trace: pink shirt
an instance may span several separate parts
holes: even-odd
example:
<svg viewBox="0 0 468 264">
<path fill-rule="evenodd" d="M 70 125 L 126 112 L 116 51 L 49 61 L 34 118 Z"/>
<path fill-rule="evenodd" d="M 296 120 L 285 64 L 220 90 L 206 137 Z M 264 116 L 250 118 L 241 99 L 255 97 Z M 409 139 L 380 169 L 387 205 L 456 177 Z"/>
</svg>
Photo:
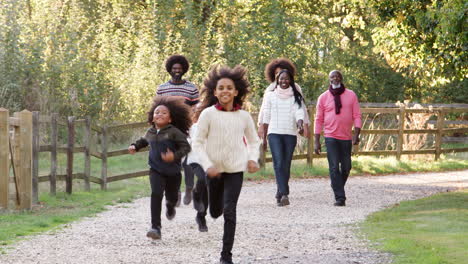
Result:
<svg viewBox="0 0 468 264">
<path fill-rule="evenodd" d="M 362 125 L 360 108 L 357 96 L 352 90 L 346 89 L 340 96 L 342 107 L 340 110 L 340 114 L 337 115 L 335 111 L 335 104 L 333 95 L 328 90 L 320 95 L 317 102 L 315 121 L 315 134 L 320 134 L 323 128 L 324 132 L 324 136 L 342 140 L 352 140 L 352 132 L 351 130 L 354 122 L 354 127 L 361 128 Z"/>
</svg>

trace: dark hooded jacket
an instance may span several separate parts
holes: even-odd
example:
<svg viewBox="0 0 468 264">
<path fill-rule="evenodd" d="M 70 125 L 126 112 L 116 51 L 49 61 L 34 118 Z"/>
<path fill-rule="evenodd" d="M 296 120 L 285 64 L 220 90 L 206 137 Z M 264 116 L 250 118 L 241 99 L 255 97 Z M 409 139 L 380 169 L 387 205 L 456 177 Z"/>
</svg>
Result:
<svg viewBox="0 0 468 264">
<path fill-rule="evenodd" d="M 187 140 L 187 136 L 174 126 L 170 124 L 162 128 L 158 132 L 156 128 L 149 128 L 144 136 L 138 140 L 133 144 L 137 151 L 148 146 L 150 147 L 149 152 L 149 159 L 148 163 L 151 169 L 156 171 L 162 174 L 169 175 L 180 173 L 181 169 L 181 159 L 190 152 L 191 148 Z M 166 152 L 168 148 L 170 150 L 174 153 L 174 162 L 166 162 L 162 160 L 161 153 Z"/>
</svg>

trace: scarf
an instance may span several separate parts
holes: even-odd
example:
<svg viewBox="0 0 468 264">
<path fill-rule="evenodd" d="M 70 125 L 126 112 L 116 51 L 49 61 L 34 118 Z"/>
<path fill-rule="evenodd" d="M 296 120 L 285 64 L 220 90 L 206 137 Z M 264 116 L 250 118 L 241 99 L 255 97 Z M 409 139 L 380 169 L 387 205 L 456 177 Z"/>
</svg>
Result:
<svg viewBox="0 0 468 264">
<path fill-rule="evenodd" d="M 215 105 L 215 108 L 218 110 L 223 111 L 227 111 L 221 104 L 220 105 L 218 101 Z M 236 111 L 241 109 L 241 106 L 238 104 L 234 104 L 233 107 L 234 108 L 230 111 Z"/>
<path fill-rule="evenodd" d="M 277 88 L 274 90 L 277 96 L 282 99 L 287 99 L 294 95 L 294 93 L 292 88 L 291 85 L 288 89 Z"/>
<path fill-rule="evenodd" d="M 328 91 L 334 96 L 335 108 L 335 112 L 337 115 L 340 114 L 340 110 L 342 107 L 340 96 L 340 95 L 344 93 L 345 89 L 344 85 L 342 83 L 341 86 L 339 88 L 333 89 L 331 84 L 330 83 Z"/>
</svg>

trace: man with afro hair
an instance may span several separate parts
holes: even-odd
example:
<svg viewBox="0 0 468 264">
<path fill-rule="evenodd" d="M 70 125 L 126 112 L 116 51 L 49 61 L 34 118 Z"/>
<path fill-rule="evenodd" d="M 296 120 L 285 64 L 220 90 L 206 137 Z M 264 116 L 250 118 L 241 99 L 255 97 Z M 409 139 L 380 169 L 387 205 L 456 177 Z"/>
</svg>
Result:
<svg viewBox="0 0 468 264">
<path fill-rule="evenodd" d="M 186 104 L 192 107 L 199 102 L 199 92 L 196 85 L 186 80 L 182 79 L 183 75 L 189 70 L 190 65 L 186 57 L 182 55 L 171 55 L 166 61 L 165 66 L 166 70 L 171 76 L 171 80 L 158 86 L 156 94 L 158 96 L 167 96 L 183 98 Z M 186 162 L 185 158 L 183 163 L 185 184 L 186 187 L 184 199 L 184 204 L 189 205 L 192 199 L 192 192 L 194 185 L 194 174 L 190 166 Z M 181 194 L 179 190 L 177 206 L 180 204 Z"/>
</svg>

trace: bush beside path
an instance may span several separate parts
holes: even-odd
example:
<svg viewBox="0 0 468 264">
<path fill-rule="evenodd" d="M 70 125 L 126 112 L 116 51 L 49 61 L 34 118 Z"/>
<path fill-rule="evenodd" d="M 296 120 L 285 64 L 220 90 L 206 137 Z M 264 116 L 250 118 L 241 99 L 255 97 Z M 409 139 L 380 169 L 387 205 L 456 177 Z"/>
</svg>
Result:
<svg viewBox="0 0 468 264">
<path fill-rule="evenodd" d="M 367 241 L 358 235 L 357 224 L 362 221 L 371 213 L 405 200 L 417 199 L 441 192 L 468 187 L 468 170 L 447 172 L 363 177 L 351 177 L 347 185 L 347 193 L 348 199 L 346 207 L 334 207 L 331 188 L 328 179 L 293 180 L 290 185 L 291 193 L 291 206 L 277 208 L 274 197 L 276 186 L 274 181 L 252 182 L 245 181 L 238 207 L 238 222 L 233 253 L 235 263 L 321 263 L 325 264 L 358 263 L 388 263 L 392 260 L 390 255 L 372 249 Z M 65 226 L 61 229 L 34 236 L 3 248 L 5 253 L 0 256 L 0 263 L 213 263 L 217 263 L 221 246 L 223 223 L 223 218 L 214 220 L 208 216 L 208 233 L 199 233 L 195 221 L 195 212 L 191 205 L 177 208 L 177 216 L 172 222 L 163 217 L 162 240 L 153 241 L 145 237 L 149 224 L 149 198 L 141 198 L 132 203 L 116 205 L 92 218 L 86 218 Z"/>
</svg>

